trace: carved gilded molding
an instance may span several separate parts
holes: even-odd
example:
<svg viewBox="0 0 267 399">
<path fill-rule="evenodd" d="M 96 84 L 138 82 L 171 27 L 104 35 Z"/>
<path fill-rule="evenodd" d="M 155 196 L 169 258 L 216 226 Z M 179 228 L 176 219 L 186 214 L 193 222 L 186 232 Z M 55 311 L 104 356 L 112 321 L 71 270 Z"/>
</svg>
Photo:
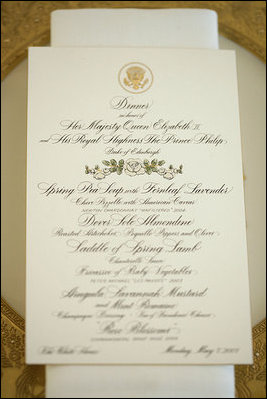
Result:
<svg viewBox="0 0 267 399">
<path fill-rule="evenodd" d="M 1 301 L 1 398 L 41 398 L 45 397 L 45 367 L 33 365 L 30 366 L 25 364 L 25 323 L 22 317 L 16 313 L 14 309 L 7 304 L 2 298 Z"/>
<path fill-rule="evenodd" d="M 27 47 L 32 46 L 41 46 L 49 43 L 50 35 L 50 13 L 57 9 L 80 8 L 117 8 L 121 7 L 156 8 L 207 8 L 215 10 L 218 14 L 219 20 L 219 30 L 221 34 L 236 42 L 252 52 L 265 62 L 266 58 L 266 1 L 260 1 L 115 1 L 1 1 L 2 18 L 1 31 L 1 73 L 2 79 L 23 59 L 27 56 Z M 1 334 L 2 338 L 1 345 L 2 349 L 1 362 L 2 398 L 41 398 L 45 396 L 45 379 L 44 366 L 31 366 L 25 365 L 24 350 L 25 321 L 1 298 Z M 236 384 L 236 396 L 242 398 L 266 398 L 265 378 L 266 372 L 266 319 L 253 328 L 254 362 L 251 366 L 235 366 Z"/>
</svg>

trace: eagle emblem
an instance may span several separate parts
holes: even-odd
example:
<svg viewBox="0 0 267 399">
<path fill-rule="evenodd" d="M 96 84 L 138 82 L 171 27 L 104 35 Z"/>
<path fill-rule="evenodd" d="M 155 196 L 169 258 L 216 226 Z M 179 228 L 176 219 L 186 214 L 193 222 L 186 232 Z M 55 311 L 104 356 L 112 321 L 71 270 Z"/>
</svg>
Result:
<svg viewBox="0 0 267 399">
<path fill-rule="evenodd" d="M 145 80 L 145 75 L 146 71 L 142 68 L 138 66 L 133 66 L 126 69 L 127 78 L 124 78 L 124 84 L 129 87 L 133 88 L 134 90 L 138 90 L 144 88 L 148 83 L 149 79 L 147 77 Z"/>
<path fill-rule="evenodd" d="M 125 65 L 120 69 L 118 77 L 119 82 L 123 89 L 134 94 L 142 93 L 146 91 L 151 87 L 153 80 L 153 75 L 151 69 L 144 64 L 139 62 L 132 62 Z"/>
</svg>

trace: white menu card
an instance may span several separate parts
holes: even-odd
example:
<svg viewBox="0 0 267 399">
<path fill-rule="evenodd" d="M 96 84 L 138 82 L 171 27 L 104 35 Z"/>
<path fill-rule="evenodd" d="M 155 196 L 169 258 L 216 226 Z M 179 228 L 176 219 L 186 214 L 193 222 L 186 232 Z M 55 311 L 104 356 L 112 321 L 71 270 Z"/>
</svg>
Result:
<svg viewBox="0 0 267 399">
<path fill-rule="evenodd" d="M 233 52 L 200 50 L 103 48 L 31 48 L 29 60 L 27 252 L 27 363 L 151 364 L 226 364 L 251 362 L 251 337 L 241 159 L 235 60 Z"/>
</svg>

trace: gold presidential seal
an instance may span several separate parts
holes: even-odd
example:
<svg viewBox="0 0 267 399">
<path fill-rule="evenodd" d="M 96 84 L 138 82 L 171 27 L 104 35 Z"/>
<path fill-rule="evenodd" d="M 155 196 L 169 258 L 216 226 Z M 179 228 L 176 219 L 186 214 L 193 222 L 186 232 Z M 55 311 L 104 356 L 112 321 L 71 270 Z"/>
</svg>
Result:
<svg viewBox="0 0 267 399">
<path fill-rule="evenodd" d="M 119 82 L 122 87 L 127 91 L 131 93 L 137 94 L 142 93 L 148 90 L 151 86 L 153 82 L 153 76 L 152 72 L 149 67 L 141 63 L 137 62 L 132 62 L 125 65 L 120 69 L 118 79 L 119 77 Z"/>
</svg>

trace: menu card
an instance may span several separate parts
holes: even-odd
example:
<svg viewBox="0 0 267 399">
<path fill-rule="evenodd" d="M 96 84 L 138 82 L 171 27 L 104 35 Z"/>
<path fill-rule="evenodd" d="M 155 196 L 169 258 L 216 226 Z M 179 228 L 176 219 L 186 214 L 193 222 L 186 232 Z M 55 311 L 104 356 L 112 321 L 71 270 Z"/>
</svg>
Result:
<svg viewBox="0 0 267 399">
<path fill-rule="evenodd" d="M 229 51 L 160 49 L 94 48 L 31 48 L 29 62 L 27 253 L 27 363 L 164 364 L 251 363 L 251 340 L 240 141 L 236 77 L 234 53 Z"/>
</svg>

